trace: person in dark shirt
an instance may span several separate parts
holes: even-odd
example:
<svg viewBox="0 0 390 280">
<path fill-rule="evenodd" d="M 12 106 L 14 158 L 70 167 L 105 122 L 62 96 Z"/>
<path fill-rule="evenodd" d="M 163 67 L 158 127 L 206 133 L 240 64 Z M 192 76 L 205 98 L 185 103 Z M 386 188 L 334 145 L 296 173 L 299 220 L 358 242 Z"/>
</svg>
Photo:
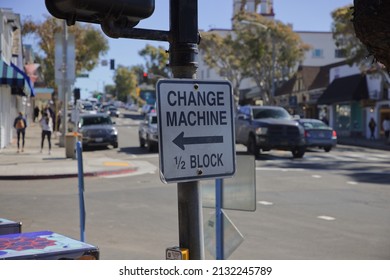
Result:
<svg viewBox="0 0 390 280">
<path fill-rule="evenodd" d="M 26 120 L 24 117 L 22 112 L 19 112 L 19 115 L 15 118 L 14 123 L 14 125 L 13 125 L 16 130 L 17 134 L 17 151 L 19 154 L 20 148 L 20 138 L 22 138 L 22 145 L 21 152 L 24 152 L 25 140 L 25 135 L 27 124 Z"/>
</svg>

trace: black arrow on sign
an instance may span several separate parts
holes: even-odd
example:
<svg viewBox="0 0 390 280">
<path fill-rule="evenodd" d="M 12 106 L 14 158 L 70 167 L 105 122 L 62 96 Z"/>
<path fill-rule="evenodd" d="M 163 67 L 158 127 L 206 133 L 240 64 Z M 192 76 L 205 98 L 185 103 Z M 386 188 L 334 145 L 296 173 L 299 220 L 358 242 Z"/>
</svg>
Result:
<svg viewBox="0 0 390 280">
<path fill-rule="evenodd" d="M 172 142 L 177 145 L 177 146 L 183 150 L 185 150 L 185 145 L 201 144 L 216 143 L 223 143 L 223 136 L 212 136 L 192 137 L 184 137 L 184 132 L 181 132 Z"/>
</svg>

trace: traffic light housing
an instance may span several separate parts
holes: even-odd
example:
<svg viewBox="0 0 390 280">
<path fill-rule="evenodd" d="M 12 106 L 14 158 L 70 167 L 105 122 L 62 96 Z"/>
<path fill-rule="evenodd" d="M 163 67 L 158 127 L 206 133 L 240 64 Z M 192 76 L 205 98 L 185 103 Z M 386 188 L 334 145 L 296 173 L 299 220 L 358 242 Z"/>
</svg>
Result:
<svg viewBox="0 0 390 280">
<path fill-rule="evenodd" d="M 74 104 L 76 104 L 76 101 L 80 99 L 80 88 L 74 88 L 73 92 L 74 96 Z"/>
<path fill-rule="evenodd" d="M 146 83 L 146 85 L 149 81 L 148 73 L 146 72 L 144 72 L 143 75 L 143 81 L 142 79 L 143 83 Z"/>
<path fill-rule="evenodd" d="M 54 17 L 66 20 L 68 25 L 73 25 L 77 21 L 101 24 L 106 21 L 114 21 L 121 22 L 128 26 L 134 27 L 139 21 L 152 15 L 155 8 L 155 0 L 117 0 L 113 1 L 101 0 L 45 0 L 46 7 L 48 10 Z"/>
<path fill-rule="evenodd" d="M 110 70 L 115 70 L 115 61 L 116 60 L 112 59 L 110 61 Z"/>
</svg>

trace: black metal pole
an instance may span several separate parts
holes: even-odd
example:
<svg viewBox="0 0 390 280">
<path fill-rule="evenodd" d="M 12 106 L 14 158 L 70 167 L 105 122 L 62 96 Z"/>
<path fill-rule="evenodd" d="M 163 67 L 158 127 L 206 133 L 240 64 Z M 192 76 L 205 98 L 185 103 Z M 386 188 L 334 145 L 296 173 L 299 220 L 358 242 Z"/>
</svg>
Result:
<svg viewBox="0 0 390 280">
<path fill-rule="evenodd" d="M 186 78 L 195 79 L 198 65 L 197 61 L 199 37 L 198 28 L 198 5 L 197 0 L 170 0 L 170 67 L 175 78 Z M 201 192 L 198 180 L 192 182 L 178 183 L 177 187 L 178 197 L 179 238 L 180 248 L 189 248 L 189 258 L 192 260 L 204 260 L 203 224 Z"/>
</svg>

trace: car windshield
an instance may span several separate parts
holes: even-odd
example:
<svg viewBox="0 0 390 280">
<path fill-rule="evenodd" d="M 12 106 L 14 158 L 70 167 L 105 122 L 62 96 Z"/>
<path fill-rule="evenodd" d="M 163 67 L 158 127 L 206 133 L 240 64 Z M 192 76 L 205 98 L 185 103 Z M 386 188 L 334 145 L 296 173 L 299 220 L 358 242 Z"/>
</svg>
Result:
<svg viewBox="0 0 390 280">
<path fill-rule="evenodd" d="M 112 124 L 111 118 L 110 118 L 107 116 L 96 116 L 92 117 L 89 117 L 81 118 L 80 122 L 81 128 L 82 126 L 95 125 L 108 124 Z"/>
<path fill-rule="evenodd" d="M 301 123 L 305 129 L 321 129 L 328 128 L 328 126 L 324 123 L 320 121 L 301 121 Z"/>
<path fill-rule="evenodd" d="M 256 119 L 274 118 L 277 119 L 290 119 L 291 117 L 288 113 L 288 112 L 282 109 L 276 108 L 254 108 L 252 114 L 253 112 L 253 118 Z"/>
</svg>

